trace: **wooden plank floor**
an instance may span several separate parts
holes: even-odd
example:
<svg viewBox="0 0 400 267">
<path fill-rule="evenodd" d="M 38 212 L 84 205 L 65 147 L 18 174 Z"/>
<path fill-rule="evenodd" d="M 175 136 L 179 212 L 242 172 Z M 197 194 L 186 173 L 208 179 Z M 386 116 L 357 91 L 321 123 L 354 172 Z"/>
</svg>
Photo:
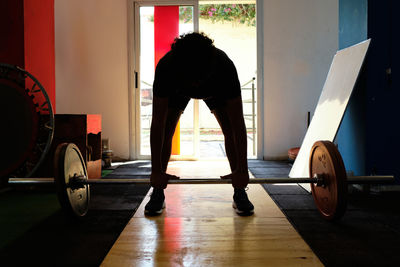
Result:
<svg viewBox="0 0 400 267">
<path fill-rule="evenodd" d="M 146 197 L 104 260 L 101 266 L 323 266 L 319 260 L 287 220 L 284 215 L 260 185 L 249 185 L 248 195 L 255 206 L 255 215 L 247 217 L 239 217 L 232 208 L 232 200 L 233 188 L 229 185 L 169 185 L 165 192 L 166 196 L 166 208 L 161 216 L 155 217 L 144 217 L 144 207 L 149 199 L 150 194 Z M 209 177 L 216 177 L 228 173 L 228 166 L 226 162 L 174 162 L 170 165 L 169 172 L 190 178 Z"/>
</svg>

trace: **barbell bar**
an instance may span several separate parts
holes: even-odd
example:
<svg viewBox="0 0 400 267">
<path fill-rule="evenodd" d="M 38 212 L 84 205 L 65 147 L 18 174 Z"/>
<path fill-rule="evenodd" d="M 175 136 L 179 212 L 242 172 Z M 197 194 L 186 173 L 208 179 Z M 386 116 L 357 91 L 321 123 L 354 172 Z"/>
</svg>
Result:
<svg viewBox="0 0 400 267">
<path fill-rule="evenodd" d="M 384 184 L 394 182 L 395 177 L 390 175 L 386 176 L 353 176 L 347 177 L 346 171 L 340 154 L 335 145 L 329 141 L 316 141 L 310 152 L 309 167 L 310 178 L 306 178 L 302 177 L 298 178 L 278 177 L 268 178 L 255 178 L 249 179 L 249 184 L 276 184 L 309 183 L 311 187 L 314 200 L 318 210 L 324 219 L 329 220 L 333 220 L 341 218 L 345 212 L 347 204 L 347 184 Z M 88 179 L 85 162 L 77 146 L 72 143 L 63 143 L 58 146 L 55 153 L 54 164 L 55 174 L 55 178 L 9 178 L 9 184 L 39 185 L 48 184 L 56 184 L 58 198 L 63 209 L 74 216 L 79 217 L 85 216 L 89 208 L 90 196 L 90 185 L 99 184 L 150 184 L 150 179 Z M 186 179 L 175 179 L 167 181 L 170 184 L 232 184 L 232 179 L 211 178 L 207 179 Z"/>
<path fill-rule="evenodd" d="M 82 185 L 105 184 L 150 184 L 150 179 L 146 178 L 128 179 L 121 178 L 121 179 L 108 178 L 100 179 L 87 179 L 83 176 L 71 177 L 70 183 L 67 187 L 78 187 Z M 255 178 L 249 179 L 249 184 L 290 184 L 313 183 L 318 185 L 319 183 L 323 186 L 323 177 L 303 178 L 273 177 L 269 178 Z M 394 181 L 394 176 L 388 175 L 386 176 L 351 176 L 347 178 L 347 184 L 378 184 L 392 182 Z M 168 181 L 168 184 L 232 184 L 232 179 L 210 178 L 203 178 L 195 179 L 184 178 L 180 179 L 172 179 Z M 15 185 L 54 185 L 56 179 L 52 178 L 10 178 L 8 183 Z"/>
</svg>

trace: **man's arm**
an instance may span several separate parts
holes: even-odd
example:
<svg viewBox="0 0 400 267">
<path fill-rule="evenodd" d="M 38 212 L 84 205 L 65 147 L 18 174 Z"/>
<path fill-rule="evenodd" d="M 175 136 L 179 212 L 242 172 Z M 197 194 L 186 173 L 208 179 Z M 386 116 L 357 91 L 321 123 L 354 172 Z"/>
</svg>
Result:
<svg viewBox="0 0 400 267">
<path fill-rule="evenodd" d="M 163 143 L 164 143 L 165 127 L 167 115 L 168 107 L 168 98 L 164 98 L 153 96 L 153 104 L 152 119 L 150 135 L 151 154 L 152 170 L 153 173 L 162 173 L 162 168 L 161 158 Z"/>
</svg>

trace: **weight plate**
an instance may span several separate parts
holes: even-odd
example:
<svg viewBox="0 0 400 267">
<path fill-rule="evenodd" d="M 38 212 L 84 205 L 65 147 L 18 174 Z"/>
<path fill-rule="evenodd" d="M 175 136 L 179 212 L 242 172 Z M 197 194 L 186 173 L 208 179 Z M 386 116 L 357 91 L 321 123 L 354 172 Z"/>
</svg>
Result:
<svg viewBox="0 0 400 267">
<path fill-rule="evenodd" d="M 28 72 L 16 66 L 0 63 L 0 97 L 3 101 L 0 110 L 2 115 L 3 135 L 3 140 L 7 140 L 2 146 L 2 151 L 5 156 L 0 167 L 0 182 L 8 181 L 8 177 L 29 177 L 36 173 L 40 166 L 45 160 L 51 147 L 54 131 L 54 115 L 50 99 L 44 88 L 36 78 Z"/>
<path fill-rule="evenodd" d="M 2 118 L 2 125 L 5 125 L 3 133 L 3 140 L 8 140 L 2 144 L 2 153 L 6 156 L 2 159 L 2 163 L 0 166 L 0 177 L 7 177 L 21 167 L 32 153 L 37 141 L 39 125 L 39 116 L 36 110 L 35 104 L 32 98 L 25 92 L 24 88 L 0 78 L 0 99 L 5 100 L 0 107 L 1 114 L 6 114 Z"/>
<path fill-rule="evenodd" d="M 347 182 L 346 171 L 340 154 L 335 145 L 329 141 L 316 141 L 311 150 L 309 164 L 309 169 L 310 177 L 314 177 L 316 175 L 321 175 L 324 179 L 324 186 L 318 186 L 312 183 L 311 186 L 313 198 L 319 211 L 323 218 L 330 221 L 341 218 L 344 214 L 347 204 Z"/>
<path fill-rule="evenodd" d="M 72 189 L 68 186 L 70 179 L 75 175 L 85 177 L 84 179 L 87 179 L 87 172 L 84 160 L 77 146 L 72 143 L 63 143 L 57 146 L 54 161 L 55 179 L 59 201 L 63 209 L 69 213 L 77 217 L 83 217 L 87 212 L 89 207 L 90 197 L 90 189 L 89 185 L 82 185 L 82 188 Z"/>
</svg>

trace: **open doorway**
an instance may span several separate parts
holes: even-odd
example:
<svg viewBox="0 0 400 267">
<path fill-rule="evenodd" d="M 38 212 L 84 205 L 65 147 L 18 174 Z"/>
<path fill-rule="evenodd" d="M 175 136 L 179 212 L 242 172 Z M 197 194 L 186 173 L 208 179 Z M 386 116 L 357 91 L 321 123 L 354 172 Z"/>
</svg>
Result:
<svg viewBox="0 0 400 267">
<path fill-rule="evenodd" d="M 177 29 L 176 36 L 190 31 L 202 31 L 214 40 L 215 46 L 226 52 L 236 66 L 242 88 L 243 105 L 248 137 L 248 157 L 256 157 L 256 116 L 257 106 L 256 73 L 256 13 L 255 1 L 223 1 L 223 5 L 217 1 L 171 1 L 170 5 L 167 1 L 160 2 L 160 5 L 143 1 L 134 2 L 135 10 L 135 40 L 134 44 L 135 58 L 134 68 L 136 77 L 134 94 L 135 112 L 133 127 L 134 135 L 135 151 L 132 158 L 141 159 L 150 158 L 150 141 L 149 137 L 151 120 L 152 103 L 152 84 L 154 77 L 154 70 L 157 63 L 157 40 L 155 40 L 157 24 L 154 19 L 154 11 L 163 7 L 175 9 L 175 17 L 172 22 Z M 224 141 L 222 132 L 216 120 L 202 100 L 191 100 L 182 116 L 174 138 L 177 145 L 173 151 L 173 159 L 200 159 L 221 158 L 225 157 Z"/>
<path fill-rule="evenodd" d="M 256 89 L 256 71 L 257 67 L 256 36 L 256 1 L 203 1 L 199 0 L 199 31 L 206 33 L 214 42 L 215 46 L 224 51 L 234 63 L 238 73 L 242 91 L 243 107 L 247 131 L 248 141 L 248 158 L 255 157 L 257 144 L 256 135 L 256 109 L 256 98 L 257 94 Z M 222 132 L 214 117 L 209 111 L 204 102 L 200 101 L 199 106 L 200 153 L 200 158 L 215 157 L 225 157 L 224 140 Z"/>
<path fill-rule="evenodd" d="M 135 106 L 135 129 L 136 135 L 135 146 L 135 158 L 142 159 L 150 158 L 150 129 L 152 117 L 152 87 L 154 76 L 155 68 L 158 62 L 169 50 L 174 38 L 182 34 L 194 31 L 198 29 L 197 24 L 198 20 L 195 15 L 195 11 L 197 7 L 197 1 L 176 1 L 171 3 L 164 1 L 158 5 L 147 1 L 139 1 L 135 3 L 135 60 L 135 95 L 136 99 Z M 194 133 L 197 122 L 195 115 L 194 101 L 191 101 L 182 116 L 177 128 L 173 143 L 173 155 L 183 158 L 195 158 L 195 146 L 196 142 Z M 184 136 L 188 143 L 182 144 L 181 136 Z"/>
</svg>

